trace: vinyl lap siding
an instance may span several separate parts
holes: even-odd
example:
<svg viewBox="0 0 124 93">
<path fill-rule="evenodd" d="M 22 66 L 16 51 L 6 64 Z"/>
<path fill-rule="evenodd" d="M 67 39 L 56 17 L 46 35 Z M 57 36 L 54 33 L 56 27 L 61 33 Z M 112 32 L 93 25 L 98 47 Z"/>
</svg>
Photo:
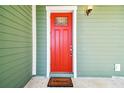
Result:
<svg viewBox="0 0 124 93">
<path fill-rule="evenodd" d="M 32 11 L 31 6 L 0 6 L 0 87 L 23 87 L 32 76 Z"/>
<path fill-rule="evenodd" d="M 80 6 L 78 7 L 77 16 L 77 62 L 78 76 L 84 76 L 88 77 L 92 76 L 105 77 L 109 77 L 117 75 L 118 76 L 124 76 L 124 11 L 124 6 L 94 6 L 93 13 L 91 16 L 88 16 L 84 15 L 83 8 L 84 7 Z M 114 64 L 118 64 L 116 63 L 121 64 L 121 71 L 119 72 L 115 72 L 114 69 Z"/>
<path fill-rule="evenodd" d="M 37 66 L 37 72 L 36 70 L 37 74 L 37 75 L 44 76 L 46 76 L 47 62 L 47 38 L 46 23 L 46 11 L 45 6 L 40 6 L 40 5 L 36 7 L 36 20 L 37 28 L 36 26 L 37 30 L 37 64 L 36 68 Z"/>
<path fill-rule="evenodd" d="M 77 71 L 78 77 L 110 77 L 115 75 L 120 76 L 124 76 L 124 52 L 123 54 L 124 48 L 124 22 L 124 11 L 124 6 L 94 6 L 93 13 L 91 16 L 86 16 L 83 11 L 85 9 L 81 6 L 78 6 L 77 15 Z M 47 36 L 46 25 L 46 13 L 45 6 L 37 6 L 37 53 L 37 75 L 45 76 L 46 74 L 46 69 L 47 59 L 46 48 L 47 44 L 46 40 Z M 121 71 L 119 72 L 115 72 L 114 69 L 114 64 L 115 64 L 117 63 L 121 64 Z"/>
</svg>

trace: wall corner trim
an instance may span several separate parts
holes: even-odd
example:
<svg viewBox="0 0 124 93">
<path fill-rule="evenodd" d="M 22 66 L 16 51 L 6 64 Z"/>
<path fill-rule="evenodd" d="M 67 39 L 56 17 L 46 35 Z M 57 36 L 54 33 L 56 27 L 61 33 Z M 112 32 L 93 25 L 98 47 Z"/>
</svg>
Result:
<svg viewBox="0 0 124 93">
<path fill-rule="evenodd" d="M 32 5 L 32 75 L 36 75 L 36 5 Z"/>
</svg>

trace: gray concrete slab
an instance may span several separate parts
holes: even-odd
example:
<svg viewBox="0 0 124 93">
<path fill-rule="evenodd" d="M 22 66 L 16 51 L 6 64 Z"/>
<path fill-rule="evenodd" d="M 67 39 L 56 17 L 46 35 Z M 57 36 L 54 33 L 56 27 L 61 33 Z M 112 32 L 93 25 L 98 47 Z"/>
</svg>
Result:
<svg viewBox="0 0 124 93">
<path fill-rule="evenodd" d="M 81 78 L 72 78 L 72 83 L 73 81 L 74 88 L 124 88 L 124 78 L 85 78 L 79 77 Z M 34 77 L 32 77 L 32 79 L 26 84 L 25 88 L 47 88 L 47 84 L 49 80 L 49 78 L 42 77 L 38 76 Z"/>
</svg>

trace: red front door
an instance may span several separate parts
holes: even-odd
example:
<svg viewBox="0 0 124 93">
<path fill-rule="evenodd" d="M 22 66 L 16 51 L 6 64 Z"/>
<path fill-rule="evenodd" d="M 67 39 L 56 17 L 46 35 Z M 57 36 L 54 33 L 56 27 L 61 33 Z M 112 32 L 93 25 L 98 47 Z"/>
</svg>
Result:
<svg viewBox="0 0 124 93">
<path fill-rule="evenodd" d="M 50 48 L 51 52 L 51 72 L 72 72 L 72 13 L 51 13 L 50 17 L 51 19 L 51 31 L 50 38 L 51 42 L 50 40 L 51 44 L 50 42 L 51 50 Z"/>
</svg>

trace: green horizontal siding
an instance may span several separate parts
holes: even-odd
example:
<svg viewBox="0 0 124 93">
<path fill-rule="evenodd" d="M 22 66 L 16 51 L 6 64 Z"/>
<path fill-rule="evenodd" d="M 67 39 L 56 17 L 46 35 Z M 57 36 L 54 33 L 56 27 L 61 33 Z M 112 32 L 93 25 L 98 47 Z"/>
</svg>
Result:
<svg viewBox="0 0 124 93">
<path fill-rule="evenodd" d="M 92 15 L 88 16 L 87 17 L 84 11 L 86 9 L 82 6 L 78 6 L 77 15 L 77 71 L 78 77 L 104 77 L 110 77 L 116 75 L 120 76 L 124 76 L 124 50 L 124 15 L 124 6 L 94 6 Z M 46 40 L 47 36 L 46 25 L 46 11 L 45 6 L 37 6 L 37 75 L 41 75 L 44 76 L 46 75 L 46 71 L 47 65 L 46 67 L 47 60 L 46 55 L 47 57 L 46 50 Z M 121 71 L 119 72 L 115 72 L 114 69 L 114 64 L 115 64 L 117 63 L 121 64 Z"/>
<path fill-rule="evenodd" d="M 79 6 L 78 8 L 77 15 L 77 64 L 78 76 L 86 76 L 90 77 L 91 76 L 106 77 L 110 77 L 116 75 L 120 76 L 124 76 L 124 11 L 124 6 L 94 6 L 92 15 L 88 16 L 87 17 L 83 11 L 83 6 Z M 121 71 L 119 72 L 115 72 L 114 69 L 114 64 L 121 64 Z"/>
<path fill-rule="evenodd" d="M 0 6 L 0 87 L 23 87 L 32 76 L 32 11 L 31 6 L 24 6 L 20 5 L 22 6 Z"/>
<path fill-rule="evenodd" d="M 37 74 L 37 75 L 44 76 L 46 76 L 46 71 L 47 67 L 46 63 L 47 65 L 47 52 L 46 54 L 47 50 L 47 38 L 46 34 L 47 36 L 46 32 L 47 34 L 46 27 L 46 13 L 45 6 L 39 6 L 39 4 L 36 8 L 36 20 L 37 28 L 36 26 L 37 30 L 37 67 L 36 65 L 37 69 L 37 72 L 36 70 Z"/>
</svg>

